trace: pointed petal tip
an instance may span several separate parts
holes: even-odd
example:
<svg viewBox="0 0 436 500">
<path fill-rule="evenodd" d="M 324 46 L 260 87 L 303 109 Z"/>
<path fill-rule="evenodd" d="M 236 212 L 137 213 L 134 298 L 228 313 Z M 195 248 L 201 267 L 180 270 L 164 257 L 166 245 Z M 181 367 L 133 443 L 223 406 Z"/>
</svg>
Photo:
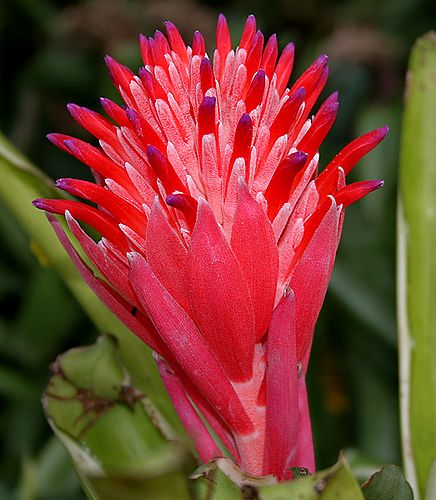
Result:
<svg viewBox="0 0 436 500">
<path fill-rule="evenodd" d="M 329 58 L 327 54 L 322 54 L 317 58 L 316 62 L 321 65 L 326 65 L 328 62 Z"/>
<path fill-rule="evenodd" d="M 55 187 L 61 189 L 65 189 L 68 185 L 69 178 L 60 178 L 55 181 Z"/>
<path fill-rule="evenodd" d="M 39 209 L 43 209 L 44 199 L 36 199 L 32 201 L 32 205 Z"/>
<path fill-rule="evenodd" d="M 388 132 L 389 134 L 390 129 L 388 125 L 384 125 L 384 126 L 378 129 L 379 132 L 382 139 L 387 136 Z"/>
<path fill-rule="evenodd" d="M 48 139 L 52 144 L 56 145 L 59 144 L 59 139 L 58 141 L 59 134 L 57 133 L 50 133 L 46 134 L 47 141 Z"/>
<path fill-rule="evenodd" d="M 32 201 L 32 205 L 37 208 L 41 210 L 43 210 L 47 212 L 51 212 L 52 210 L 51 204 L 49 199 L 39 198 Z"/>
<path fill-rule="evenodd" d="M 108 67 L 112 65 L 115 61 L 113 57 L 109 55 L 105 55 L 104 58 L 103 57 L 105 63 Z"/>
<path fill-rule="evenodd" d="M 150 144 L 148 145 L 147 146 L 147 151 L 146 151 L 148 159 L 151 161 L 154 158 L 161 155 L 160 151 L 154 146 Z"/>
</svg>

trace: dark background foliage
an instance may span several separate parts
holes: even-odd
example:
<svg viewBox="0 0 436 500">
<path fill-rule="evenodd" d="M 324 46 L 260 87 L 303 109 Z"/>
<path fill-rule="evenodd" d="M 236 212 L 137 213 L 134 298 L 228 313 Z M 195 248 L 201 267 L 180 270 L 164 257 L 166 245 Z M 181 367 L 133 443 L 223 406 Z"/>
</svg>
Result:
<svg viewBox="0 0 436 500">
<path fill-rule="evenodd" d="M 192 0 L 83 0 L 0 0 L 0 129 L 41 168 L 53 177 L 85 177 L 87 170 L 76 161 L 52 147 L 44 137 L 47 132 L 58 131 L 88 139 L 68 115 L 64 105 L 70 101 L 97 109 L 99 96 L 116 97 L 102 60 L 107 52 L 135 70 L 141 64 L 136 36 L 140 31 L 150 35 L 167 18 L 175 22 L 188 42 L 196 28 L 201 30 L 213 48 L 216 17 L 220 10 L 226 14 L 236 43 L 247 14 L 254 13 L 265 35 L 277 32 L 281 46 L 292 39 L 296 44 L 296 76 L 318 55 L 325 52 L 330 56 L 331 76 L 324 95 L 339 89 L 341 105 L 338 119 L 321 152 L 321 165 L 325 165 L 338 149 L 355 136 L 387 123 L 392 131 L 384 143 L 357 167 L 352 179 L 384 178 L 387 186 L 348 210 L 342 240 L 329 293 L 318 325 L 310 369 L 311 403 L 319 468 L 333 464 L 340 449 L 346 449 L 357 464 L 400 463 L 395 312 L 395 200 L 402 97 L 408 53 L 415 38 L 436 26 L 436 4 L 431 0 L 251 0 L 208 1 Z M 52 270 L 40 265 L 34 248 L 0 202 L 0 498 L 83 499 L 67 458 L 54 440 L 43 415 L 39 398 L 48 378 L 48 366 L 59 351 L 94 341 L 95 330 Z"/>
</svg>

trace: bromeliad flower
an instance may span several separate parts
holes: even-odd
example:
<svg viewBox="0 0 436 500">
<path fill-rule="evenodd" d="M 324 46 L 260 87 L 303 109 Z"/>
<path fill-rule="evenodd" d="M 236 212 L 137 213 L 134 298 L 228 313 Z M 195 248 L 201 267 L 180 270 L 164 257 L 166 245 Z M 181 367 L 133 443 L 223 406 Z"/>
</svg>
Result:
<svg viewBox="0 0 436 500">
<path fill-rule="evenodd" d="M 248 474 L 272 474 L 281 480 L 291 477 L 290 467 L 304 467 L 313 472 L 315 466 L 305 380 L 315 323 L 325 296 L 339 241 L 345 208 L 383 184 L 377 180 L 346 185 L 345 177 L 359 160 L 383 139 L 388 128 L 377 129 L 351 142 L 318 174 L 319 148 L 334 122 L 338 107 L 337 93 L 330 96 L 312 118 L 311 111 L 328 78 L 327 57 L 322 55 L 287 89 L 294 59 L 294 46 L 288 43 L 279 58 L 275 34 L 265 43 L 252 15 L 247 20 L 238 48 L 233 51 L 225 16 L 219 16 L 213 63 L 207 56 L 202 34 L 195 32 L 192 47 L 186 47 L 175 25 L 166 22 L 167 38 L 158 30 L 153 38 L 139 38 L 144 65 L 137 75 L 108 56 L 106 60 L 112 80 L 125 102 L 124 108 L 105 98 L 100 101 L 110 120 L 93 111 L 72 104 L 67 107 L 76 121 L 98 139 L 100 147 L 60 134 L 50 134 L 49 140 L 90 167 L 95 177 L 95 183 L 72 179 L 59 179 L 56 186 L 95 205 L 69 200 L 35 200 L 34 205 L 51 213 L 63 215 L 89 262 L 82 260 L 53 215 L 48 216 L 57 234 L 88 285 L 126 325 L 155 351 L 160 373 L 183 424 L 192 437 L 202 462 L 223 454 L 199 414 L 203 416 L 229 454 Z M 94 228 L 102 236 L 97 243 L 83 230 L 77 220 Z"/>
</svg>

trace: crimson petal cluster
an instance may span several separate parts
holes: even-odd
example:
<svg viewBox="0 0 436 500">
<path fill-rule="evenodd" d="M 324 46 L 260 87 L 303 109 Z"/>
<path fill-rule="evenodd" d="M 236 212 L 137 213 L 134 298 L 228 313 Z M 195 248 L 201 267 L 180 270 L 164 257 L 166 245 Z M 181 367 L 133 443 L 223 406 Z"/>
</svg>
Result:
<svg viewBox="0 0 436 500">
<path fill-rule="evenodd" d="M 56 187 L 94 204 L 72 200 L 36 200 L 33 204 L 47 212 L 56 233 L 89 286 L 129 328 L 155 351 L 159 371 L 183 424 L 194 441 L 202 462 L 223 454 L 223 447 L 246 472 L 255 475 L 272 474 L 280 480 L 291 477 L 290 467 L 304 467 L 313 473 L 315 466 L 305 380 L 315 323 L 325 296 L 339 241 L 345 207 L 382 185 L 382 181 L 368 181 L 346 185 L 345 177 L 357 162 L 386 136 L 387 127 L 372 131 L 348 144 L 318 175 L 319 148 L 333 124 L 338 108 L 337 93 L 332 94 L 312 117 L 311 111 L 325 85 L 328 74 L 327 57 L 323 54 L 287 89 L 294 58 L 294 45 L 287 44 L 279 57 L 276 35 L 265 42 L 253 16 L 248 17 L 238 48 L 233 51 L 227 21 L 219 16 L 213 61 L 208 57 L 202 35 L 195 32 L 192 47 L 186 46 L 174 24 L 166 22 L 167 38 L 158 30 L 152 38 L 140 37 L 140 48 L 144 65 L 137 75 L 110 57 L 105 58 L 112 79 L 124 102 L 123 107 L 104 97 L 100 101 L 110 120 L 88 109 L 71 104 L 67 108 L 75 120 L 98 140 L 99 148 L 64 134 L 49 134 L 49 140 L 90 167 L 96 183 L 73 179 L 59 179 Z M 86 255 L 88 264 L 79 256 L 53 213 L 64 215 L 72 234 Z M 83 230 L 78 221 L 93 227 L 101 236 L 97 242 Z M 214 432 L 210 433 L 198 412 Z"/>
</svg>

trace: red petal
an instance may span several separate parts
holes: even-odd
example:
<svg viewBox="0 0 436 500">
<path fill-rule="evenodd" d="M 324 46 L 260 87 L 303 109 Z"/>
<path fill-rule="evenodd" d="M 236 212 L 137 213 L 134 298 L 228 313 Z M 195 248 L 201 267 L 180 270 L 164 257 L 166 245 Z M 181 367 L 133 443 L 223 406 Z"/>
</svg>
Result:
<svg viewBox="0 0 436 500">
<path fill-rule="evenodd" d="M 235 160 L 240 157 L 244 158 L 246 166 L 250 164 L 250 158 L 253 135 L 253 126 L 252 121 L 248 113 L 243 113 L 238 123 L 236 128 L 233 146 L 233 151 L 232 156 L 230 162 L 230 166 L 233 166 Z M 230 176 L 231 172 L 230 170 L 228 174 Z"/>
<path fill-rule="evenodd" d="M 283 50 L 279 59 L 276 67 L 275 72 L 277 76 L 277 81 L 276 86 L 280 97 L 282 95 L 286 87 L 293 69 L 294 57 L 295 48 L 293 43 L 288 43 Z"/>
<path fill-rule="evenodd" d="M 372 180 L 370 181 L 363 181 L 354 183 L 347 186 L 339 190 L 334 196 L 338 205 L 342 204 L 346 207 L 359 200 L 371 192 L 380 188 L 384 185 L 384 180 Z"/>
<path fill-rule="evenodd" d="M 205 44 L 203 36 L 200 31 L 195 31 L 193 38 L 192 51 L 193 56 L 196 55 L 204 56 L 205 54 Z"/>
<path fill-rule="evenodd" d="M 103 108 L 108 115 L 116 122 L 121 126 L 129 126 L 129 121 L 126 115 L 125 109 L 124 109 L 109 99 L 104 97 L 100 98 L 100 102 Z"/>
<path fill-rule="evenodd" d="M 70 138 L 65 140 L 64 139 L 64 144 L 70 154 L 76 157 L 80 161 L 99 173 L 104 179 L 108 178 L 113 180 L 117 183 L 129 189 L 132 184 L 128 174 L 98 149 L 85 142 L 78 139 Z M 133 194 L 134 198 L 137 195 Z M 53 137 L 54 133 L 50 135 Z"/>
<path fill-rule="evenodd" d="M 264 474 L 274 474 L 280 481 L 291 477 L 290 465 L 297 452 L 298 420 L 298 385 L 295 325 L 295 300 L 293 292 L 289 291 L 281 300 L 274 311 L 268 333 L 267 342 L 266 400 L 266 412 Z"/>
<path fill-rule="evenodd" d="M 223 14 L 220 14 L 218 18 L 216 36 L 216 44 L 217 50 L 220 56 L 221 67 L 224 68 L 225 61 L 228 54 L 232 49 L 231 37 L 226 18 Z"/>
<path fill-rule="evenodd" d="M 315 474 L 315 462 L 313 442 L 310 415 L 306 385 L 304 376 L 300 376 L 298 380 L 298 413 L 299 411 L 298 421 L 297 454 L 294 459 L 294 462 L 289 465 L 292 467 L 302 467 L 307 469 L 310 474 Z"/>
<path fill-rule="evenodd" d="M 205 338 L 233 381 L 246 381 L 251 377 L 254 348 L 254 313 L 248 289 L 242 270 L 221 229 L 218 225 L 209 204 L 201 201 L 199 205 L 197 223 L 193 232 L 189 254 L 188 269 L 190 300 L 194 318 Z"/>
<path fill-rule="evenodd" d="M 249 113 L 259 105 L 262 101 L 265 87 L 265 71 L 261 68 L 254 76 L 251 82 L 247 95 L 245 99 L 246 108 L 246 112 Z"/>
<path fill-rule="evenodd" d="M 79 256 L 63 230 L 61 224 L 54 216 L 47 214 L 48 218 L 56 233 L 61 243 L 70 257 L 78 271 L 84 280 L 102 302 L 137 336 L 154 350 L 160 353 L 167 352 L 149 319 L 144 316 L 141 317 L 141 322 L 139 322 L 127 303 L 114 291 L 108 287 L 94 276 L 92 272 Z"/>
<path fill-rule="evenodd" d="M 141 56 L 143 61 L 144 65 L 148 65 L 152 66 L 154 63 L 153 64 L 153 59 L 150 48 L 149 46 L 147 37 L 143 34 L 141 33 L 139 36 L 139 40 Z"/>
<path fill-rule="evenodd" d="M 171 46 L 172 50 L 179 55 L 181 59 L 184 64 L 188 64 L 188 58 L 187 53 L 186 46 L 181 36 L 179 31 L 175 25 L 171 21 L 167 21 L 163 24 L 165 24 L 166 29 Z"/>
<path fill-rule="evenodd" d="M 111 122 L 95 112 L 84 107 L 82 107 L 71 103 L 67 105 L 67 109 L 75 120 L 84 128 L 97 138 L 108 142 L 109 144 L 118 143 L 115 127 Z"/>
<path fill-rule="evenodd" d="M 215 87 L 215 79 L 213 73 L 212 65 L 209 59 L 203 58 L 200 65 L 200 76 L 201 86 L 203 94 L 204 94 L 210 89 Z"/>
<path fill-rule="evenodd" d="M 299 123 L 303 124 L 309 115 L 315 103 L 322 91 L 328 78 L 328 57 L 325 55 L 321 55 L 312 64 L 297 80 L 291 88 L 290 93 L 302 87 L 304 88 L 306 92 L 305 107 L 304 112 L 299 121 Z M 296 130 L 300 129 L 298 126 Z"/>
<path fill-rule="evenodd" d="M 291 154 L 280 162 L 270 181 L 268 186 L 265 191 L 264 195 L 268 203 L 268 216 L 270 220 L 273 220 L 281 208 L 289 199 L 292 188 L 297 175 L 306 164 L 307 154 L 299 151 Z"/>
<path fill-rule="evenodd" d="M 211 134 L 215 134 L 216 129 L 215 114 L 215 107 L 216 101 L 215 97 L 211 97 L 205 96 L 199 107 L 198 116 L 198 124 L 199 142 L 201 145 L 201 139 L 204 135 Z"/>
<path fill-rule="evenodd" d="M 239 192 L 239 200 L 232 229 L 231 246 L 240 264 L 248 286 L 253 305 L 255 318 L 256 342 L 260 341 L 267 329 L 271 318 L 277 285 L 278 265 L 278 251 L 270 221 L 263 210 L 250 194 L 245 184 L 241 182 Z"/>
<path fill-rule="evenodd" d="M 187 395 L 181 382 L 173 372 L 171 372 L 164 361 L 158 359 L 157 362 L 159 373 L 165 386 L 178 415 L 184 427 L 193 441 L 201 462 L 205 463 L 215 458 L 223 455 L 217 446 L 211 435 L 196 411 Z"/>
<path fill-rule="evenodd" d="M 277 59 L 278 53 L 277 37 L 274 33 L 269 39 L 265 47 L 264 54 L 263 52 L 262 60 L 260 65 L 264 70 L 269 79 L 271 80 L 274 70 Z"/>
<path fill-rule="evenodd" d="M 312 159 L 326 136 L 332 127 L 336 117 L 339 105 L 337 92 L 335 92 L 324 102 L 315 116 L 309 129 L 298 144 L 297 148 L 309 154 L 309 160 Z"/>
<path fill-rule="evenodd" d="M 280 137 L 287 133 L 295 123 L 301 105 L 304 101 L 306 94 L 305 90 L 301 87 L 291 93 L 289 97 L 283 105 L 280 110 L 270 128 L 270 138 L 269 142 L 271 147 L 274 142 Z"/>
<path fill-rule="evenodd" d="M 241 404 L 227 376 L 219 363 L 206 344 L 205 340 L 193 322 L 184 310 L 172 297 L 162 285 L 152 271 L 148 263 L 138 253 L 131 253 L 130 258 L 131 269 L 130 279 L 139 299 L 152 321 L 165 344 L 181 368 L 206 399 L 217 411 L 231 428 L 238 433 L 246 434 L 252 430 L 252 424 Z"/>
<path fill-rule="evenodd" d="M 256 20 L 254 15 L 250 15 L 247 19 L 244 28 L 241 38 L 239 46 L 239 48 L 243 48 L 243 49 L 247 50 L 251 43 L 254 35 L 256 31 Z"/>
<path fill-rule="evenodd" d="M 185 219 L 189 229 L 192 232 L 194 228 L 196 220 L 197 214 L 198 202 L 194 198 L 189 195 L 182 193 L 174 193 L 167 196 L 166 201 L 168 205 L 173 207 L 183 213 Z"/>
<path fill-rule="evenodd" d="M 316 182 L 317 188 L 319 192 L 325 192 L 324 184 L 331 171 L 339 167 L 342 167 L 346 175 L 350 172 L 357 162 L 379 144 L 386 136 L 389 130 L 387 126 L 386 126 L 365 134 L 349 143 L 345 148 L 340 151 L 320 174 Z"/>
<path fill-rule="evenodd" d="M 247 82 L 251 82 L 253 76 L 259 69 L 261 61 L 264 44 L 264 38 L 263 33 L 258 30 L 253 38 L 253 40 L 250 48 L 248 51 L 245 63 L 247 70 Z"/>
<path fill-rule="evenodd" d="M 118 62 L 110 56 L 106 55 L 104 59 L 109 71 L 110 77 L 118 91 L 119 87 L 129 96 L 131 95 L 130 88 L 130 82 L 134 77 L 134 73 L 130 69 L 123 65 Z"/>
<path fill-rule="evenodd" d="M 149 145 L 147 149 L 147 155 L 149 162 L 157 176 L 161 181 L 165 189 L 168 194 L 176 191 L 185 192 L 186 189 L 170 162 L 156 147 Z"/>
<path fill-rule="evenodd" d="M 67 210 L 71 213 L 73 217 L 89 225 L 95 229 L 103 236 L 114 243 L 123 253 L 129 250 L 126 239 L 115 220 L 110 216 L 99 210 L 83 203 L 71 200 L 60 200 L 38 199 L 33 202 L 34 206 L 47 212 L 64 215 Z"/>
<path fill-rule="evenodd" d="M 147 259 L 153 271 L 162 284 L 184 309 L 189 313 L 190 309 L 188 297 L 187 280 L 187 263 L 188 253 L 180 238 L 170 225 L 157 199 L 152 208 L 150 215 L 147 229 L 146 244 L 146 253 Z"/>
<path fill-rule="evenodd" d="M 297 360 L 303 363 L 303 371 L 306 371 L 309 353 L 312 341 L 314 329 L 328 286 L 335 258 L 338 241 L 338 232 L 339 214 L 335 203 L 328 199 L 329 207 L 318 226 L 313 229 L 305 224 L 304 231 L 309 233 L 310 239 L 308 244 L 303 241 L 300 246 L 307 245 L 305 249 L 294 265 L 289 284 L 295 294 L 296 302 Z M 318 213 L 323 213 L 324 209 L 318 209 Z M 297 248 L 297 255 L 300 250 Z"/>
<path fill-rule="evenodd" d="M 107 189 L 93 183 L 81 180 L 65 178 L 56 180 L 56 187 L 75 195 L 93 202 L 97 204 L 112 214 L 117 221 L 130 227 L 140 236 L 144 236 L 147 223 L 147 219 L 144 212 L 140 211 L 129 203 Z"/>
</svg>

